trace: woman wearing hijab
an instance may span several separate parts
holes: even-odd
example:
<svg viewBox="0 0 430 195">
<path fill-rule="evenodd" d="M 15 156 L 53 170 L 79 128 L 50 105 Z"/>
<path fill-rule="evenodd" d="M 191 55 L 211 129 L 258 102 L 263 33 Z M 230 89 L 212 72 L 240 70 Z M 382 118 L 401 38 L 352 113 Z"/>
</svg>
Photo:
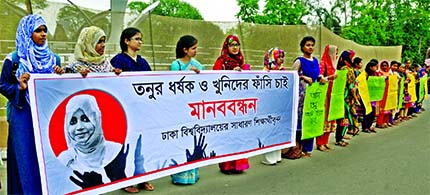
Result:
<svg viewBox="0 0 430 195">
<path fill-rule="evenodd" d="M 357 98 L 355 93 L 356 89 L 355 83 L 356 79 L 352 60 L 356 53 L 352 50 L 344 50 L 340 56 L 337 66 L 337 70 L 347 70 L 347 76 L 346 80 L 344 105 L 345 109 L 345 117 L 341 119 L 337 119 L 336 137 L 335 135 L 336 143 L 334 144 L 343 147 L 347 146 L 349 143 L 344 141 L 343 139 L 350 139 L 350 137 L 346 137 L 345 134 L 347 129 L 352 130 L 355 136 L 358 132 L 358 122 L 354 120 L 354 115 L 356 114 L 355 107 L 355 103 L 357 102 Z"/>
<path fill-rule="evenodd" d="M 244 70 L 244 58 L 242 53 L 240 49 L 240 42 L 239 38 L 235 35 L 231 35 L 227 36 L 223 44 L 221 54 L 217 59 L 214 65 L 213 70 Z"/>
<path fill-rule="evenodd" d="M 333 80 L 337 77 L 336 73 L 335 75 L 336 69 L 335 65 L 337 60 L 338 50 L 337 46 L 333 45 L 326 45 L 321 59 L 320 66 L 320 74 L 327 78 L 329 80 L 329 84 L 326 97 L 325 106 L 325 110 L 326 110 L 324 118 L 324 134 L 316 138 L 317 149 L 321 151 L 326 152 L 333 149 L 328 143 L 329 141 L 329 137 L 330 133 L 335 132 L 336 126 L 336 120 L 328 121 L 328 117 L 330 106 L 330 100 L 333 84 Z"/>
<path fill-rule="evenodd" d="M 391 127 L 390 119 L 391 115 L 391 110 L 385 110 L 385 105 L 387 100 L 388 92 L 388 85 L 389 83 L 388 76 L 393 74 L 392 73 L 388 60 L 382 60 L 380 63 L 378 72 L 378 76 L 382 76 L 386 78 L 383 98 L 382 100 L 377 102 L 376 107 L 376 112 L 377 116 L 376 127 L 380 128 L 384 128 Z"/>
<path fill-rule="evenodd" d="M 230 35 L 226 37 L 226 38 L 223 44 L 223 48 L 222 49 L 221 54 L 217 59 L 214 65 L 213 70 L 235 70 L 239 71 L 244 69 L 244 58 L 240 49 L 240 42 L 239 38 L 235 35 Z M 244 171 L 249 168 L 249 163 L 247 158 L 243 158 L 245 159 L 241 159 L 220 163 L 219 162 L 220 171 L 225 174 L 240 173 Z"/>
<path fill-rule="evenodd" d="M 268 50 L 265 55 L 264 60 L 264 66 L 263 70 L 267 71 L 274 70 L 285 70 L 284 66 L 283 65 L 285 53 L 282 49 L 276 47 Z M 281 150 L 274 150 L 276 151 L 269 152 L 264 154 L 261 163 L 267 165 L 276 165 L 276 164 L 281 162 L 282 159 L 281 154 Z"/>
<path fill-rule="evenodd" d="M 79 36 L 77 43 L 75 47 L 74 56 L 76 61 L 73 62 L 69 65 L 72 72 L 77 73 L 81 73 L 84 77 L 90 72 L 108 72 L 115 71 L 118 75 L 120 72 L 120 70 L 114 69 L 105 55 L 105 48 L 106 36 L 103 30 L 98 27 L 94 26 L 83 28 Z"/>
<path fill-rule="evenodd" d="M 285 68 L 283 64 L 285 55 L 285 51 L 277 47 L 274 48 L 272 48 L 267 51 L 264 58 L 264 66 L 263 70 L 267 71 L 274 70 L 285 70 Z"/>
<path fill-rule="evenodd" d="M 32 120 L 28 93 L 27 84 L 31 74 L 44 73 L 56 73 L 60 74 L 64 72 L 60 67 L 60 59 L 49 48 L 47 42 L 47 36 L 48 29 L 45 21 L 39 14 L 25 16 L 21 19 L 17 29 L 16 38 L 16 51 L 6 56 L 3 66 L 0 81 L 0 93 L 8 99 L 7 114 L 9 129 L 7 155 L 8 194 L 42 194 L 39 169 L 35 145 L 33 125 Z"/>
</svg>

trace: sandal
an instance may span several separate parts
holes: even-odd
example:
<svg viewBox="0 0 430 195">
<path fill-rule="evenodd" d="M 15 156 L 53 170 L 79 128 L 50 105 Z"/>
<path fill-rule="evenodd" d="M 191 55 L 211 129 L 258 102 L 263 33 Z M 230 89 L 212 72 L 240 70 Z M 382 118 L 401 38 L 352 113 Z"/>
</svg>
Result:
<svg viewBox="0 0 430 195">
<path fill-rule="evenodd" d="M 318 145 L 317 148 L 317 150 L 319 150 L 323 152 L 329 152 L 328 148 L 327 150 L 326 147 L 323 146 L 325 145 Z"/>
<path fill-rule="evenodd" d="M 302 158 L 308 158 L 312 156 L 312 153 L 306 152 L 304 152 Z"/>
<path fill-rule="evenodd" d="M 326 149 L 331 150 L 335 149 L 334 148 L 327 144 L 326 144 L 324 145 L 323 145 Z"/>
<path fill-rule="evenodd" d="M 361 132 L 370 133 L 372 132 L 368 129 L 364 129 L 365 130 L 361 130 L 363 131 Z"/>
<path fill-rule="evenodd" d="M 340 142 L 336 142 L 335 145 L 343 147 L 345 147 L 349 144 L 346 142 L 342 141 Z"/>
<path fill-rule="evenodd" d="M 147 182 L 143 182 L 143 183 L 138 184 L 138 186 L 140 189 L 144 189 L 146 191 L 152 191 L 154 190 L 154 186 L 151 184 Z"/>
<path fill-rule="evenodd" d="M 124 191 L 130 193 L 138 193 L 139 191 L 139 189 L 133 186 L 130 186 L 123 188 Z"/>
<path fill-rule="evenodd" d="M 358 127 L 354 127 L 354 130 L 352 135 L 354 136 L 359 135 L 359 131 L 360 131 Z"/>
</svg>

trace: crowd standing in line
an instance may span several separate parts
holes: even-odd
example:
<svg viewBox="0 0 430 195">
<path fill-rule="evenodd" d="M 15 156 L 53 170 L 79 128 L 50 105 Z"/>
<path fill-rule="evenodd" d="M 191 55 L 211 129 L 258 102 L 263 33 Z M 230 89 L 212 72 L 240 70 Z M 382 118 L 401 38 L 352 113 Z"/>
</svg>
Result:
<svg viewBox="0 0 430 195">
<path fill-rule="evenodd" d="M 344 50 L 338 58 L 338 48 L 333 45 L 326 45 L 320 62 L 312 55 L 315 47 L 315 38 L 307 36 L 300 41 L 300 49 L 303 55 L 296 58 L 292 65 L 293 69 L 297 71 L 300 79 L 299 90 L 299 103 L 296 141 L 297 145 L 293 147 L 275 151 L 264 154 L 262 163 L 268 165 L 275 165 L 283 158 L 296 159 L 304 157 L 311 157 L 314 147 L 314 138 L 301 139 L 302 127 L 303 106 L 307 86 L 314 84 L 329 85 L 325 105 L 324 126 L 321 127 L 321 135 L 316 137 L 316 149 L 326 153 L 334 148 L 328 144 L 331 132 L 335 132 L 335 146 L 345 147 L 350 144 L 345 139 L 353 139 L 348 134 L 355 136 L 360 132 L 359 126 L 361 122 L 361 133 L 376 133 L 375 127 L 382 129 L 388 128 L 415 117 L 424 110 L 422 106 L 423 97 L 420 97 L 420 78 L 428 77 L 430 69 L 426 64 L 414 64 L 409 60 L 402 62 L 374 59 L 370 60 L 362 71 L 362 59 L 355 56 L 354 50 Z M 91 72 L 113 72 L 118 75 L 125 71 L 152 71 L 145 58 L 137 54 L 142 44 L 142 34 L 138 28 L 127 28 L 123 30 L 120 40 L 121 52 L 110 60 L 104 55 L 106 36 L 103 30 L 94 26 L 87 27 L 82 30 L 77 42 L 74 55 L 75 61 L 61 68 L 60 58 L 50 50 L 47 44 L 47 36 L 48 28 L 45 21 L 40 15 L 35 14 L 23 17 L 18 26 L 16 38 L 16 50 L 7 56 L 3 65 L 0 81 L 0 93 L 8 99 L 7 114 L 9 129 L 7 158 L 8 194 L 41 194 L 41 187 L 39 169 L 36 153 L 27 84 L 31 74 L 44 73 L 80 73 L 84 78 Z M 250 65 L 245 63 L 244 57 L 240 48 L 240 41 L 237 35 L 228 35 L 223 43 L 221 54 L 214 63 L 213 70 L 232 70 L 241 71 L 250 69 Z M 181 36 L 176 47 L 176 59 L 171 63 L 170 70 L 175 71 L 191 70 L 198 73 L 206 68 L 195 59 L 197 52 L 197 39 L 190 35 Z M 328 121 L 328 113 L 333 82 L 337 77 L 336 70 L 347 70 L 344 101 L 344 118 Z M 370 102 L 371 107 L 367 108 L 359 90 L 358 78 L 363 73 L 366 79 L 372 77 L 383 77 L 386 83 L 382 100 Z M 285 70 L 284 61 L 285 53 L 281 48 L 273 47 L 264 55 L 264 71 L 280 71 Z M 240 159 L 219 164 L 220 171 L 225 174 L 241 173 L 249 168 L 248 159 Z M 390 74 L 397 76 L 399 106 L 394 109 L 386 109 Z M 172 184 L 195 184 L 199 178 L 199 170 L 197 168 L 172 175 Z M 130 186 L 123 189 L 128 192 L 133 193 L 139 192 L 139 188 L 153 191 L 154 187 L 148 182 L 143 182 L 136 187 Z M 135 170 L 135 175 L 143 173 Z M 417 97 L 415 101 L 412 97 Z"/>
</svg>

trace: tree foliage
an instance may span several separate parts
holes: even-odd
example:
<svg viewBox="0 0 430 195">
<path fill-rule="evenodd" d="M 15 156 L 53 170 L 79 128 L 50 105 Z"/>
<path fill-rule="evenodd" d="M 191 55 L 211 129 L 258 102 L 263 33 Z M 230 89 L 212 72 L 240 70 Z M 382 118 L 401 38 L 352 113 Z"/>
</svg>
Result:
<svg viewBox="0 0 430 195">
<path fill-rule="evenodd" d="M 264 0 L 266 4 L 262 12 L 260 14 L 259 0 L 237 0 L 240 10 L 236 16 L 244 22 L 260 24 L 292 25 L 297 24 L 321 24 L 346 39 L 348 39 L 363 45 L 383 46 L 402 45 L 403 49 L 402 55 L 404 59 L 411 59 L 415 62 L 419 63 L 423 62 L 425 50 L 430 47 L 430 0 L 339 0 L 327 1 L 309 0 L 305 1 L 297 0 Z"/>
<path fill-rule="evenodd" d="M 424 62 L 424 53 L 427 47 L 430 47 L 430 24 L 429 1 L 415 0 L 351 0 L 352 17 L 343 30 L 342 35 L 345 39 L 350 39 L 360 44 L 382 46 L 399 45 L 403 45 L 403 51 L 402 55 L 404 59 L 411 59 L 418 64 Z"/>
<path fill-rule="evenodd" d="M 245 22 L 261 24 L 282 25 L 292 25 L 303 24 L 302 18 L 307 12 L 306 8 L 301 0 L 267 0 L 262 13 L 259 13 L 259 9 L 258 0 L 237 0 L 240 10 L 236 16 L 240 19 Z"/>
<path fill-rule="evenodd" d="M 159 6 L 154 9 L 152 13 L 157 15 L 166 16 L 199 20 L 203 20 L 203 18 L 199 11 L 188 3 L 179 1 L 180 0 L 161 0 Z M 155 2 L 155 0 L 152 0 L 149 4 L 144 2 L 136 1 L 134 1 L 128 4 L 128 8 L 129 8 L 131 12 L 138 13 L 140 13 L 147 7 L 151 4 Z"/>
</svg>

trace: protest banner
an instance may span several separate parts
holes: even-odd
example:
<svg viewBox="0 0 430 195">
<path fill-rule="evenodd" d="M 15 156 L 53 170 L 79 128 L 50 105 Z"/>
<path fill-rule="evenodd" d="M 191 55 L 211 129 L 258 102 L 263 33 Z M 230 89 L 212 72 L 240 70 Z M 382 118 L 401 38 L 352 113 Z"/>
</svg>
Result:
<svg viewBox="0 0 430 195">
<path fill-rule="evenodd" d="M 369 96 L 371 101 L 379 101 L 383 99 L 385 86 L 385 77 L 379 76 L 369 76 L 367 82 L 368 86 Z"/>
<path fill-rule="evenodd" d="M 316 82 L 306 88 L 306 93 L 304 103 L 303 113 L 302 128 L 302 139 L 306 139 L 315 137 L 319 136 L 323 134 L 324 119 L 325 113 L 325 109 L 324 105 L 326 97 L 327 90 L 328 88 L 328 84 L 324 84 L 322 85 Z"/>
<path fill-rule="evenodd" d="M 388 88 L 386 104 L 384 110 L 391 110 L 396 109 L 396 108 L 398 104 L 398 76 L 396 75 L 390 75 L 388 78 L 388 83 L 389 81 Z"/>
<path fill-rule="evenodd" d="M 399 87 L 400 88 L 399 91 L 398 106 L 397 108 L 400 109 L 403 107 L 404 99 L 405 95 L 404 97 L 404 88 L 405 90 L 404 85 L 405 80 L 403 77 L 400 82 Z"/>
<path fill-rule="evenodd" d="M 345 109 L 344 105 L 346 80 L 347 72 L 349 70 L 337 70 L 336 73 L 338 75 L 336 79 L 333 82 L 332 92 L 330 98 L 330 106 L 329 110 L 328 121 L 339 119 L 344 117 L 344 109 Z"/>
<path fill-rule="evenodd" d="M 365 115 L 367 115 L 371 113 L 372 111 L 372 106 L 371 106 L 369 93 L 366 76 L 367 74 L 367 73 L 363 71 L 357 78 L 358 84 L 358 88 L 359 94 L 364 105 L 365 109 Z"/>
<path fill-rule="evenodd" d="M 425 92 L 428 90 L 427 85 L 427 79 L 429 78 L 425 77 L 422 77 L 421 79 L 420 77 L 419 93 L 419 102 L 422 102 L 423 101 L 425 96 L 427 96 L 425 95 L 429 93 Z"/>
<path fill-rule="evenodd" d="M 416 80 L 414 75 L 413 74 L 409 74 L 408 77 L 410 80 L 410 82 L 408 84 L 408 91 L 411 97 L 411 102 L 416 102 L 418 97 L 417 98 L 416 87 Z"/>
<path fill-rule="evenodd" d="M 84 79 L 78 74 L 53 75 L 49 74 L 33 74 L 29 83 L 29 91 L 35 135 L 35 142 L 39 161 L 43 194 L 99 194 L 184 171 L 216 163 L 248 157 L 288 147 L 295 145 L 295 133 L 297 125 L 298 85 L 299 80 L 296 71 L 273 71 L 269 72 L 255 71 L 203 71 L 199 74 L 183 72 L 125 72 L 118 76 L 113 73 L 91 73 Z"/>
</svg>

